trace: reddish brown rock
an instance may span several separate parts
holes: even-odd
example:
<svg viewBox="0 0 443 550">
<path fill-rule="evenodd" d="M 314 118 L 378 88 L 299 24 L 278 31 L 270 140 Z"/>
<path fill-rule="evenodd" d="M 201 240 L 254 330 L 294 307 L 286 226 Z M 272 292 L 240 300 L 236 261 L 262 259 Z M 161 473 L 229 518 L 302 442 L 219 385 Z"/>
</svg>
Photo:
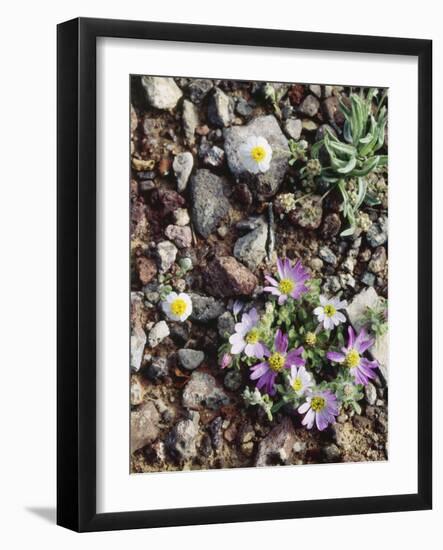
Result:
<svg viewBox="0 0 443 550">
<path fill-rule="evenodd" d="M 217 257 L 207 266 L 204 277 L 206 285 L 207 292 L 213 296 L 218 297 L 229 297 L 245 295 L 251 295 L 255 289 L 258 283 L 257 277 L 248 269 L 231 256 Z"/>
<path fill-rule="evenodd" d="M 157 272 L 156 262 L 153 259 L 142 256 L 137 258 L 135 262 L 136 266 L 137 273 L 140 281 L 142 285 L 148 284 L 155 276 Z"/>
<path fill-rule="evenodd" d="M 185 199 L 178 193 L 176 191 L 164 189 L 158 189 L 153 191 L 151 200 L 153 205 L 158 207 L 162 209 L 162 213 L 165 215 L 173 212 L 179 208 L 183 207 L 185 203 Z"/>
</svg>

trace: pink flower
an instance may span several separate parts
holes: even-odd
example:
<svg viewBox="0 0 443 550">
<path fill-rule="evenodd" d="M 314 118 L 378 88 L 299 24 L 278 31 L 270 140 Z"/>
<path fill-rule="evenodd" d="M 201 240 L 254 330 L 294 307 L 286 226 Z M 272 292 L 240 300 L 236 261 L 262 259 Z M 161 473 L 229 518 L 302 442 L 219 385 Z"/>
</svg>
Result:
<svg viewBox="0 0 443 550">
<path fill-rule="evenodd" d="M 250 380 L 257 380 L 256 387 L 260 389 L 264 388 L 264 391 L 270 395 L 274 395 L 276 391 L 274 386 L 277 375 L 286 368 L 290 368 L 294 365 L 301 366 L 305 364 L 304 360 L 301 356 L 304 350 L 300 347 L 287 353 L 288 343 L 288 336 L 284 334 L 278 329 L 275 336 L 274 343 L 274 351 L 273 353 L 264 345 L 264 354 L 267 360 L 256 365 L 251 368 Z"/>
<path fill-rule="evenodd" d="M 360 384 L 367 385 L 370 379 L 374 379 L 376 376 L 374 370 L 379 367 L 378 361 L 370 361 L 361 355 L 374 344 L 374 339 L 370 338 L 365 329 L 361 330 L 357 337 L 351 326 L 348 326 L 348 346 L 342 348 L 342 352 L 327 352 L 327 358 L 334 362 L 340 363 L 349 368 L 350 374 L 354 377 L 355 383 Z"/>
<path fill-rule="evenodd" d="M 226 353 L 224 353 L 220 361 L 220 368 L 223 369 L 229 367 L 232 361 L 232 357 L 230 354 Z"/>
<path fill-rule="evenodd" d="M 309 274 L 302 265 L 300 261 L 297 261 L 295 265 L 291 266 L 290 260 L 286 258 L 285 260 L 277 259 L 278 281 L 272 277 L 266 276 L 267 281 L 271 283 L 272 286 L 264 287 L 264 291 L 268 292 L 278 297 L 278 304 L 282 305 L 287 299 L 289 295 L 294 299 L 299 299 L 301 295 L 309 290 L 305 283 L 310 278 Z"/>
<path fill-rule="evenodd" d="M 314 391 L 307 397 L 306 402 L 301 405 L 298 409 L 299 414 L 305 414 L 302 423 L 307 429 L 311 429 L 315 423 L 319 431 L 323 431 L 329 424 L 335 423 L 335 418 L 339 415 L 337 400 L 336 396 L 329 390 L 325 390 L 323 391 Z"/>
</svg>

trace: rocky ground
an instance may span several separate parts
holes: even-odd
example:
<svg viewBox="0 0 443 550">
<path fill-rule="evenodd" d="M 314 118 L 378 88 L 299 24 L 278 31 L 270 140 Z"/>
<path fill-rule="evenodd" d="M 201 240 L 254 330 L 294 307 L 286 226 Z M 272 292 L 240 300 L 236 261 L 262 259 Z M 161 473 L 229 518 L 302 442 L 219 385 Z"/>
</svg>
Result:
<svg viewBox="0 0 443 550">
<path fill-rule="evenodd" d="M 276 256 L 300 259 L 322 283 L 322 291 L 330 296 L 341 292 L 350 304 L 347 312 L 350 321 L 357 329 L 366 305 L 374 305 L 380 297 L 387 297 L 387 175 L 379 176 L 372 183 L 385 198 L 379 206 L 365 208 L 366 222 L 352 237 L 340 238 L 343 222 L 337 196 L 331 192 L 323 202 L 318 195 L 308 194 L 301 184 L 297 167 L 288 165 L 288 140 L 313 142 L 324 133 L 325 124 L 339 134 L 343 124 L 337 97 L 349 94 L 349 89 L 334 86 L 273 84 L 274 97 L 264 83 L 177 78 L 169 79 L 133 76 L 131 87 L 131 171 L 131 472 L 378 460 L 387 460 L 387 337 L 379 338 L 373 353 L 382 365 L 378 378 L 366 387 L 361 414 L 343 409 L 336 424 L 322 433 L 302 427 L 298 416 L 280 412 L 270 423 L 261 409 L 245 406 L 239 390 L 248 384 L 248 371 L 220 370 L 216 353 L 225 333 L 233 330 L 232 302 L 238 296 L 260 305 L 264 274 L 274 270 Z M 263 135 L 276 152 L 269 171 L 254 178 L 241 173 L 237 156 L 239 144 L 251 135 Z M 166 319 L 159 305 L 165 287 L 191 294 L 194 313 L 182 324 Z M 279 195 L 294 191 L 300 202 L 286 216 L 281 209 Z"/>
</svg>

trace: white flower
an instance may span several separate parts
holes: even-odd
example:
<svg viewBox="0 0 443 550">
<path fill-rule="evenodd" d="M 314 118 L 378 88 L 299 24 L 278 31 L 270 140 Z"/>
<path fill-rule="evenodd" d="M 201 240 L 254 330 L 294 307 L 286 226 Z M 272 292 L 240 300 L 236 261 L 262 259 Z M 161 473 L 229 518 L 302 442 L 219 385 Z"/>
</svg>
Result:
<svg viewBox="0 0 443 550">
<path fill-rule="evenodd" d="M 289 380 L 292 389 L 300 396 L 307 392 L 314 385 L 314 381 L 312 375 L 308 372 L 304 366 L 297 367 L 294 364 L 291 368 L 291 372 Z"/>
<path fill-rule="evenodd" d="M 192 302 L 190 297 L 186 293 L 182 293 L 178 294 L 175 292 L 170 292 L 166 298 L 162 303 L 162 309 L 169 319 L 182 322 L 186 320 L 192 312 Z"/>
<path fill-rule="evenodd" d="M 342 323 L 346 321 L 345 316 L 339 310 L 347 307 L 347 302 L 344 300 L 342 301 L 337 297 L 329 299 L 324 296 L 319 296 L 321 306 L 315 308 L 313 313 L 317 316 L 319 322 L 323 324 L 324 329 L 330 330 Z"/>
<path fill-rule="evenodd" d="M 244 169 L 249 172 L 254 174 L 266 172 L 270 167 L 270 163 L 272 159 L 272 150 L 266 139 L 262 137 L 251 136 L 240 146 L 239 153 L 239 157 Z"/>
</svg>

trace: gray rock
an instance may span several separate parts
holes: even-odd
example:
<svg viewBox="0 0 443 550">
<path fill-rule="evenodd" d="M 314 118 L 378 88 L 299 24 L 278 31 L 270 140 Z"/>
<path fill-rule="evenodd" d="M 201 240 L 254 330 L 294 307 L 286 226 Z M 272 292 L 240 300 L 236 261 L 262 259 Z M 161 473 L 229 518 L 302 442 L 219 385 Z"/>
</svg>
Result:
<svg viewBox="0 0 443 550">
<path fill-rule="evenodd" d="M 212 88 L 213 84 L 212 80 L 206 79 L 193 79 L 189 84 L 187 90 L 190 98 L 192 102 L 196 104 L 200 104 L 205 97 Z"/>
<path fill-rule="evenodd" d="M 208 106 L 208 118 L 213 125 L 220 127 L 226 127 L 230 125 L 232 117 L 232 110 L 229 97 L 219 88 L 215 88 L 214 92 L 210 98 Z"/>
<path fill-rule="evenodd" d="M 310 91 L 314 94 L 319 98 L 321 97 L 321 86 L 317 84 L 313 84 L 309 86 Z"/>
<path fill-rule="evenodd" d="M 192 234 L 191 230 L 189 226 L 168 225 L 165 230 L 165 236 L 172 241 L 173 241 L 178 248 L 187 248 L 191 246 L 192 242 Z"/>
<path fill-rule="evenodd" d="M 375 283 L 375 276 L 374 274 L 369 272 L 370 271 L 365 271 L 367 272 L 364 272 L 360 279 L 365 285 L 369 287 L 373 287 Z"/>
<path fill-rule="evenodd" d="M 165 379 L 169 374 L 167 358 L 163 357 L 156 357 L 152 359 L 152 360 L 147 370 L 147 374 L 148 378 L 152 381 L 160 381 Z"/>
<path fill-rule="evenodd" d="M 321 449 L 325 458 L 328 462 L 335 462 L 340 461 L 341 456 L 341 452 L 339 448 L 333 443 Z"/>
<path fill-rule="evenodd" d="M 204 372 L 194 371 L 184 389 L 183 394 L 183 406 L 188 409 L 197 410 L 204 408 L 208 408 L 212 410 L 218 410 L 220 407 L 229 403 L 229 398 L 223 389 L 218 386 L 214 377 Z"/>
<path fill-rule="evenodd" d="M 339 291 L 341 287 L 340 281 L 338 277 L 334 275 L 335 276 L 331 276 L 327 277 L 325 282 L 323 286 L 323 291 L 327 294 L 333 294 Z"/>
<path fill-rule="evenodd" d="M 206 143 L 205 145 L 201 145 L 199 152 L 199 155 L 205 165 L 212 167 L 219 167 L 223 165 L 225 155 L 224 150 L 219 147 L 215 146 L 210 146 Z"/>
<path fill-rule="evenodd" d="M 271 115 L 266 116 L 257 117 L 245 126 L 236 126 L 224 130 L 225 144 L 225 151 L 229 167 L 234 176 L 240 176 L 244 170 L 239 154 L 241 144 L 248 138 L 252 136 L 259 136 L 264 137 L 272 148 L 273 154 L 269 170 L 265 173 L 256 175 L 256 182 L 255 186 L 260 197 L 264 198 L 268 198 L 274 195 L 278 190 L 282 182 L 288 167 L 288 161 L 289 155 L 288 142 L 281 130 L 276 118 Z"/>
<path fill-rule="evenodd" d="M 189 459 L 195 456 L 197 451 L 196 447 L 199 425 L 199 414 L 196 412 L 192 414 L 191 418 L 179 421 L 167 436 L 166 439 L 166 446 L 173 456 L 180 461 Z"/>
<path fill-rule="evenodd" d="M 154 348 L 166 338 L 170 333 L 169 328 L 166 322 L 163 320 L 156 323 L 150 331 L 148 337 L 148 345 L 152 348 Z"/>
<path fill-rule="evenodd" d="M 182 92 L 175 82 L 172 78 L 143 76 L 141 81 L 146 93 L 147 99 L 150 105 L 158 109 L 167 110 L 173 109 L 176 105 L 178 101 L 182 96 Z"/>
<path fill-rule="evenodd" d="M 213 320 L 219 317 L 225 310 L 223 302 L 219 301 L 212 297 L 202 295 L 191 292 L 190 296 L 192 301 L 193 309 L 190 318 L 191 320 L 203 323 Z"/>
<path fill-rule="evenodd" d="M 235 321 L 233 315 L 228 311 L 224 312 L 218 319 L 217 324 L 218 333 L 220 337 L 225 339 L 228 336 L 234 333 L 235 329 Z"/>
<path fill-rule="evenodd" d="M 302 130 L 302 122 L 300 119 L 290 118 L 285 121 L 284 127 L 285 131 L 289 137 L 296 141 L 300 138 Z"/>
<path fill-rule="evenodd" d="M 386 243 L 388 236 L 388 222 L 387 217 L 382 217 L 377 222 L 373 223 L 366 233 L 366 237 L 370 245 L 374 248 L 378 247 Z"/>
<path fill-rule="evenodd" d="M 369 270 L 376 274 L 383 272 L 385 268 L 387 260 L 387 256 L 385 247 L 380 246 L 375 249 L 372 255 L 372 257 L 368 265 Z"/>
<path fill-rule="evenodd" d="M 377 392 L 375 387 L 372 383 L 368 382 L 364 389 L 365 396 L 367 401 L 369 405 L 373 405 L 376 403 L 377 397 Z"/>
<path fill-rule="evenodd" d="M 200 366 L 204 359 L 205 355 L 203 351 L 185 348 L 178 351 L 178 355 L 179 361 L 181 366 L 187 370 L 193 370 Z"/>
<path fill-rule="evenodd" d="M 162 241 L 157 244 L 157 252 L 159 263 L 159 269 L 161 273 L 166 273 L 171 267 L 175 261 L 176 257 L 178 251 L 176 247 L 172 242 L 168 241 Z"/>
<path fill-rule="evenodd" d="M 320 106 L 320 102 L 319 101 L 314 95 L 310 94 L 309 94 L 303 101 L 300 106 L 300 109 L 302 113 L 310 117 L 312 117 L 316 115 L 318 111 Z"/>
<path fill-rule="evenodd" d="M 160 416 L 156 408 L 150 400 L 132 412 L 131 410 L 131 429 L 130 433 L 131 445 L 131 453 L 146 446 L 148 444 L 157 438 L 159 431 L 159 426 Z"/>
<path fill-rule="evenodd" d="M 247 266 L 249 269 L 254 270 L 260 265 L 266 255 L 266 247 L 268 235 L 268 225 L 263 217 L 260 217 L 257 221 L 256 228 L 252 231 L 241 237 L 235 243 L 233 252 L 235 257 Z"/>
<path fill-rule="evenodd" d="M 243 98 L 239 98 L 237 102 L 236 107 L 235 109 L 237 114 L 241 116 L 246 116 L 244 117 L 250 116 L 253 110 L 253 109 L 249 102 L 248 102 Z"/>
<path fill-rule="evenodd" d="M 133 330 L 131 334 L 130 351 L 130 362 L 132 370 L 138 371 L 142 364 L 144 349 L 146 342 L 146 336 L 145 332 L 141 326 L 136 325 Z"/>
<path fill-rule="evenodd" d="M 207 238 L 216 228 L 222 219 L 228 214 L 229 208 L 229 201 L 225 196 L 223 190 L 224 183 L 223 179 L 217 176 L 208 170 L 204 169 L 199 169 L 191 179 L 191 198 L 192 208 L 191 215 L 196 230 L 202 237 Z"/>
<path fill-rule="evenodd" d="M 226 388 L 232 391 L 236 391 L 241 387 L 242 383 L 242 376 L 239 370 L 235 369 L 230 369 L 225 376 L 224 380 L 224 384 Z"/>
<path fill-rule="evenodd" d="M 191 174 L 193 166 L 193 155 L 189 152 L 178 153 L 174 159 L 173 164 L 173 168 L 175 175 L 177 179 L 177 190 L 182 193 L 186 188 L 190 174 Z"/>
<path fill-rule="evenodd" d="M 291 420 L 286 416 L 281 423 L 274 427 L 271 431 L 259 444 L 255 462 L 255 466 L 261 467 L 270 465 L 283 464 L 287 463 L 290 457 L 295 441 L 295 432 Z"/>
<path fill-rule="evenodd" d="M 143 399 L 143 388 L 138 378 L 132 375 L 131 379 L 130 394 L 131 404 L 132 406 L 136 406 L 142 403 Z"/>
<path fill-rule="evenodd" d="M 337 266 L 337 258 L 336 256 L 329 247 L 325 246 L 323 246 L 319 251 L 319 255 L 322 260 L 329 264 L 333 266 Z"/>
<path fill-rule="evenodd" d="M 183 103 L 182 118 L 182 122 L 185 136 L 186 140 L 189 145 L 194 145 L 195 141 L 195 131 L 199 124 L 199 119 L 198 110 L 196 106 L 191 102 L 185 99 Z"/>
</svg>

